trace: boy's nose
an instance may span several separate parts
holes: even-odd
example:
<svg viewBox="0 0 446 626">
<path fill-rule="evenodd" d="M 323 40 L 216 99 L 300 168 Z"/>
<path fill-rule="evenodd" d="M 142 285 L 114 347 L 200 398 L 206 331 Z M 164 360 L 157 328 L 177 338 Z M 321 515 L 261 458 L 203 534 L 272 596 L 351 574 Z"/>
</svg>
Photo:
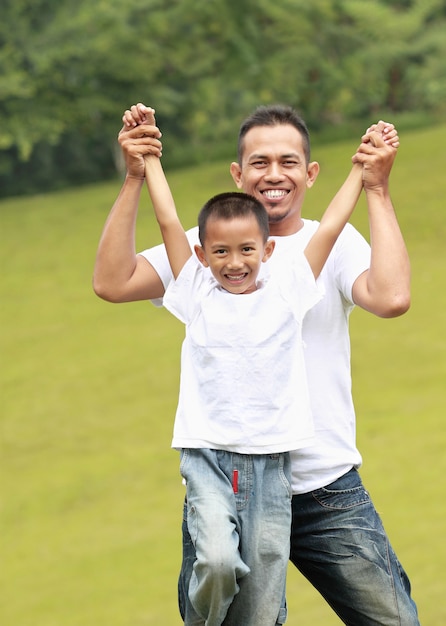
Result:
<svg viewBox="0 0 446 626">
<path fill-rule="evenodd" d="M 228 259 L 227 266 L 232 269 L 241 267 L 243 265 L 243 261 L 239 255 L 230 255 L 232 256 Z"/>
</svg>

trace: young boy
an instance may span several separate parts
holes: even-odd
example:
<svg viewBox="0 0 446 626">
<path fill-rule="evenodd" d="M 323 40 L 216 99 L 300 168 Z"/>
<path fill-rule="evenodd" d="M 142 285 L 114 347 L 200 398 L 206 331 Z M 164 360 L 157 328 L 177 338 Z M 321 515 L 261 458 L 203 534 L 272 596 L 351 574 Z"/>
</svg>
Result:
<svg viewBox="0 0 446 626">
<path fill-rule="evenodd" d="M 304 315 L 321 297 L 315 282 L 338 236 L 352 213 L 362 186 L 362 168 L 354 165 L 347 180 L 324 214 L 318 229 L 295 264 L 279 275 L 258 280 L 260 268 L 273 254 L 275 242 L 269 239 L 268 217 L 263 206 L 251 196 L 238 193 L 220 194 L 207 202 L 198 216 L 200 244 L 193 255 L 180 221 L 158 157 L 148 157 L 146 161 L 147 182 L 175 281 L 166 291 L 164 305 L 186 325 L 186 338 L 183 344 L 180 393 L 172 446 L 181 449 L 181 472 L 187 484 L 188 524 L 197 555 L 189 591 L 192 603 L 207 625 L 225 623 L 272 626 L 283 621 L 280 615 L 289 550 L 290 512 L 289 460 L 287 451 L 311 444 L 312 428 L 302 349 L 301 326 Z M 144 108 L 147 123 L 154 124 L 153 109 Z M 125 121 L 129 126 L 135 121 L 127 117 Z"/>
</svg>

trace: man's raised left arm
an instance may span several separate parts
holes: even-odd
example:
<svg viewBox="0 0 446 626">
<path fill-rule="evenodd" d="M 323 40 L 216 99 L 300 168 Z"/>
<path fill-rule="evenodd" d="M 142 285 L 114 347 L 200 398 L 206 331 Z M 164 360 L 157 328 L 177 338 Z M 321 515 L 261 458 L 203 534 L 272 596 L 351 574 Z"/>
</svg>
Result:
<svg viewBox="0 0 446 626">
<path fill-rule="evenodd" d="M 397 317 L 405 313 L 410 308 L 410 265 L 409 256 L 390 196 L 389 187 L 389 176 L 396 154 L 396 147 L 379 136 L 374 145 L 366 139 L 366 134 L 362 142 L 352 160 L 363 165 L 363 186 L 366 195 L 370 230 L 371 258 L 370 268 L 358 277 L 353 286 L 353 299 L 355 304 L 376 315 L 385 318 Z"/>
</svg>

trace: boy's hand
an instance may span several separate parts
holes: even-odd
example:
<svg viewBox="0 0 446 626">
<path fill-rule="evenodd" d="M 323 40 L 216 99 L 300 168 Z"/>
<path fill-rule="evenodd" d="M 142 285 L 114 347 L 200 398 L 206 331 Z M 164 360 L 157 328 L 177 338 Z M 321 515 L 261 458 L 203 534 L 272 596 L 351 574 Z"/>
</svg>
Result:
<svg viewBox="0 0 446 626">
<path fill-rule="evenodd" d="M 138 105 L 134 105 L 124 112 L 122 119 L 124 126 L 128 128 L 135 127 L 138 125 L 147 124 L 155 127 L 155 116 L 154 118 L 155 111 L 152 107 L 148 107 L 141 103 L 136 104 Z"/>
<path fill-rule="evenodd" d="M 352 159 L 352 163 L 360 163 L 363 167 L 363 186 L 366 191 L 374 191 L 379 193 L 386 192 L 388 188 L 388 181 L 390 173 L 398 148 L 400 144 L 398 134 L 393 124 L 381 120 L 377 123 L 369 127 L 361 139 L 361 143 Z"/>
<path fill-rule="evenodd" d="M 381 194 L 387 192 L 388 188 L 388 180 L 393 163 L 397 153 L 397 149 L 393 146 L 391 142 L 385 142 L 381 131 L 372 130 L 365 135 L 362 142 L 359 146 L 356 153 L 352 158 L 352 163 L 360 163 L 363 168 L 363 185 L 365 191 L 373 191 Z"/>
<path fill-rule="evenodd" d="M 372 124 L 367 130 L 365 134 L 362 138 L 362 142 L 367 141 L 367 135 L 373 131 L 380 133 L 385 143 L 390 145 L 395 148 L 398 148 L 400 144 L 397 130 L 393 124 L 381 120 L 376 124 Z"/>
</svg>

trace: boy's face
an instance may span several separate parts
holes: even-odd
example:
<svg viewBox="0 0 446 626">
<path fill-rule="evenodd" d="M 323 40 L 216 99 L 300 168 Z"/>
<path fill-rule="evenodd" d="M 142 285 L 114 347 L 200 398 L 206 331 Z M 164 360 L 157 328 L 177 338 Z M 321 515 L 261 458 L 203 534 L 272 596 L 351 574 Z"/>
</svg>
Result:
<svg viewBox="0 0 446 626">
<path fill-rule="evenodd" d="M 249 216 L 227 220 L 210 218 L 206 226 L 206 238 L 203 247 L 195 245 L 195 250 L 199 259 L 205 267 L 209 267 L 213 275 L 226 291 L 236 294 L 246 294 L 251 293 L 257 289 L 256 282 L 261 264 L 271 256 L 274 248 L 274 241 L 269 240 L 265 243 L 255 216 Z"/>
<path fill-rule="evenodd" d="M 315 162 L 307 163 L 301 134 L 294 126 L 288 124 L 271 126 L 257 126 L 248 131 L 244 138 L 242 164 L 231 163 L 231 174 L 238 188 L 260 200 L 268 212 L 271 234 L 276 235 L 287 235 L 298 231 L 302 226 L 301 211 L 306 189 L 312 186 L 319 172 L 319 165 Z"/>
</svg>

